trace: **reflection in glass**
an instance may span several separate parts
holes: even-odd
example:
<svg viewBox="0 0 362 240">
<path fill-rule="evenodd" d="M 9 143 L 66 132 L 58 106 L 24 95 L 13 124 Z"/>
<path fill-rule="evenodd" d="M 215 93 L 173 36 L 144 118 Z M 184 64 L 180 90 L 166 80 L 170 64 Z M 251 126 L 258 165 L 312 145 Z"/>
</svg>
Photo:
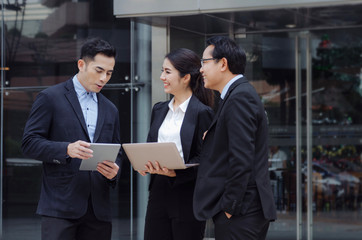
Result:
<svg viewBox="0 0 362 240">
<path fill-rule="evenodd" d="M 312 117 L 313 129 L 313 209 L 315 219 L 315 234 L 317 238 L 326 232 L 322 228 L 328 222 L 336 225 L 340 222 L 345 222 L 345 226 L 339 225 L 338 230 L 330 230 L 335 234 L 328 239 L 340 239 L 346 236 L 350 228 L 359 221 L 360 217 L 358 213 L 361 208 L 361 194 L 362 166 L 361 158 L 362 148 L 361 144 L 362 130 L 362 117 L 360 109 L 362 104 L 361 92 L 361 81 L 362 51 L 359 31 L 354 29 L 314 32 L 312 41 L 313 55 L 312 63 L 313 73 Z"/>
<path fill-rule="evenodd" d="M 130 103 L 130 82 L 126 76 L 130 76 L 129 19 L 115 19 L 113 15 L 113 2 L 100 0 L 90 1 L 14 0 L 4 1 L 5 51 L 0 53 L 5 57 L 6 69 L 4 83 L 4 123 L 3 127 L 4 135 L 3 214 L 3 237 L 8 240 L 21 239 L 40 239 L 40 217 L 35 214 L 40 191 L 40 186 L 42 171 L 41 162 L 23 157 L 20 146 L 24 127 L 32 104 L 38 92 L 52 85 L 68 80 L 77 72 L 77 63 L 80 47 L 87 37 L 98 36 L 107 40 L 117 48 L 117 54 L 115 70 L 110 81 L 102 92 L 108 98 L 119 108 L 122 137 L 123 142 L 130 141 L 131 112 Z M 111 195 L 114 220 L 113 225 L 114 230 L 112 235 L 114 239 L 130 237 L 129 222 L 130 189 L 129 168 L 123 165 L 122 177 L 117 188 L 112 191 Z"/>
</svg>

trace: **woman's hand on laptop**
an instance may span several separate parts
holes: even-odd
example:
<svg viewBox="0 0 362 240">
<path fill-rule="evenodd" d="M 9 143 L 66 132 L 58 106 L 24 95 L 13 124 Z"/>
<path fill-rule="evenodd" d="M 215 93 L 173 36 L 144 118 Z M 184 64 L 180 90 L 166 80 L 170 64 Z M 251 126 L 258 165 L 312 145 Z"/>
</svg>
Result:
<svg viewBox="0 0 362 240">
<path fill-rule="evenodd" d="M 153 163 L 149 161 L 145 166 L 147 170 L 145 171 L 151 174 L 155 174 L 164 175 L 170 177 L 176 177 L 176 172 L 173 170 L 169 169 L 165 167 L 161 167 L 159 163 L 156 160 L 155 164 L 151 164 Z"/>
</svg>

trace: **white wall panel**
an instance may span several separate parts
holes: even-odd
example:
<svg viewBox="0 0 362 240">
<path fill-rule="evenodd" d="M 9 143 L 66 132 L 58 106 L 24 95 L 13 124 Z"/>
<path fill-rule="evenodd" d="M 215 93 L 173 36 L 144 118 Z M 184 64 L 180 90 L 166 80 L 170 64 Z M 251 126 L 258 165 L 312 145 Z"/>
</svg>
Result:
<svg viewBox="0 0 362 240">
<path fill-rule="evenodd" d="M 278 8 L 301 7 L 323 6 L 353 4 L 362 3 L 362 0 L 180 0 L 114 0 L 114 15 L 120 17 L 154 16 L 165 16 L 193 14 L 211 12 L 237 11 L 248 10 L 265 9 Z"/>
<path fill-rule="evenodd" d="M 198 4 L 200 0 L 139 0 L 114 0 L 114 15 L 119 16 L 125 17 L 132 16 L 147 16 L 158 15 L 181 14 L 187 14 L 194 11 L 197 11 L 199 8 Z"/>
<path fill-rule="evenodd" d="M 251 0 L 253 1 L 247 0 L 225 0 L 221 1 L 211 0 L 199 0 L 200 10 L 202 12 L 213 12 L 249 10 L 264 9 L 280 8 L 297 7 L 324 6 L 357 3 L 361 3 L 362 1 L 358 0 Z"/>
</svg>

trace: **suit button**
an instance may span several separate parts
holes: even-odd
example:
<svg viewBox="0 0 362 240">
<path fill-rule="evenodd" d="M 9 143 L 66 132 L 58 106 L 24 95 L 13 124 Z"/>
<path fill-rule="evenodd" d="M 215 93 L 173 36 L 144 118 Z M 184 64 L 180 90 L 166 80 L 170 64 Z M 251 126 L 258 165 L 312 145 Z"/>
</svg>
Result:
<svg viewBox="0 0 362 240">
<path fill-rule="evenodd" d="M 60 164 L 60 161 L 56 159 L 53 159 L 53 162 L 57 164 Z"/>
</svg>

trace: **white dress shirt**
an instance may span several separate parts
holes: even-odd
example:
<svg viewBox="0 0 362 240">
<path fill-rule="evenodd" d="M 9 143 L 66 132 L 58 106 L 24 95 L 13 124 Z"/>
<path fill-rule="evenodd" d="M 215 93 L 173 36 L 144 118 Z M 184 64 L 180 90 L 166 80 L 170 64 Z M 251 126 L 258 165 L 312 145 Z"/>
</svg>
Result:
<svg viewBox="0 0 362 240">
<path fill-rule="evenodd" d="M 175 109 L 173 108 L 174 98 L 169 102 L 169 110 L 160 128 L 159 127 L 158 138 L 158 142 L 175 142 L 175 143 L 180 154 L 183 160 L 184 158 L 183 152 L 182 148 L 180 132 L 183 121 L 191 96 L 188 99 L 181 104 Z"/>
</svg>

